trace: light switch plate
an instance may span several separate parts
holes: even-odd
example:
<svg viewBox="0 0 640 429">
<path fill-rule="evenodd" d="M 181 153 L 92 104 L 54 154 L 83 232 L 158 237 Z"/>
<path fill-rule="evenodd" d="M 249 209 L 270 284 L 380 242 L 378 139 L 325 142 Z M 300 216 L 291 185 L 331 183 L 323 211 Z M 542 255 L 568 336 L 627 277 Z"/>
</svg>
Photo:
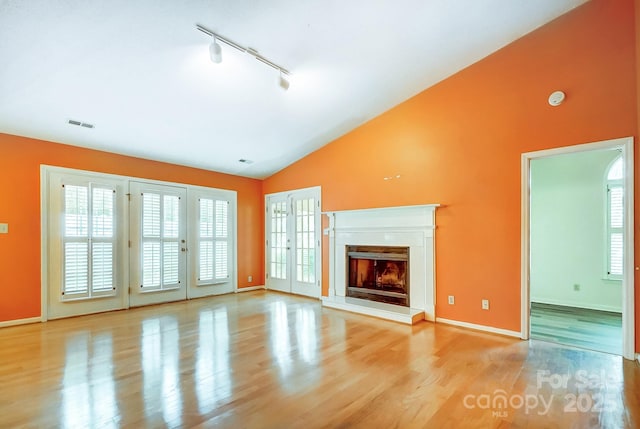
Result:
<svg viewBox="0 0 640 429">
<path fill-rule="evenodd" d="M 0 234 L 7 234 L 8 232 L 8 224 L 6 223 L 0 223 Z"/>
</svg>

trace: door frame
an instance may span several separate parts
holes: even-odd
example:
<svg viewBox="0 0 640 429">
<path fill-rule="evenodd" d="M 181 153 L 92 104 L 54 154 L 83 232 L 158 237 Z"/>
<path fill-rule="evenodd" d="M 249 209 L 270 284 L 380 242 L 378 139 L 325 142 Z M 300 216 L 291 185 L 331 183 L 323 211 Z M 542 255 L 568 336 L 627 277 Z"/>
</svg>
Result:
<svg viewBox="0 0 640 429">
<path fill-rule="evenodd" d="M 530 339 L 530 200 L 531 196 L 530 179 L 530 169 L 532 160 L 568 154 L 599 150 L 620 149 L 623 159 L 625 171 L 624 184 L 624 262 L 622 284 L 623 293 L 622 314 L 623 357 L 631 360 L 635 359 L 635 311 L 634 280 L 634 162 L 634 142 L 633 137 L 615 139 L 524 153 L 521 156 L 521 338 L 526 340 Z"/>
<path fill-rule="evenodd" d="M 265 236 L 264 244 L 265 246 L 265 253 L 264 257 L 265 265 L 265 289 L 269 290 L 268 286 L 270 266 L 269 265 L 270 260 L 268 244 L 269 237 L 267 235 L 270 230 L 269 221 L 269 199 L 275 197 L 284 197 L 288 200 L 292 196 L 312 193 L 317 196 L 317 201 L 318 205 L 316 211 L 317 215 L 314 220 L 316 233 L 319 241 L 317 248 L 317 252 L 315 271 L 315 278 L 318 289 L 318 296 L 313 298 L 321 299 L 322 295 L 322 218 L 321 186 L 314 186 L 312 187 L 302 188 L 273 193 L 265 194 L 264 198 L 265 216 L 264 220 Z M 293 267 L 294 257 L 290 258 L 292 264 L 289 268 L 289 283 L 290 281 L 289 293 L 293 293 L 293 275 L 295 271 Z M 307 296 L 312 297 L 309 295 L 302 295 Z"/>
</svg>

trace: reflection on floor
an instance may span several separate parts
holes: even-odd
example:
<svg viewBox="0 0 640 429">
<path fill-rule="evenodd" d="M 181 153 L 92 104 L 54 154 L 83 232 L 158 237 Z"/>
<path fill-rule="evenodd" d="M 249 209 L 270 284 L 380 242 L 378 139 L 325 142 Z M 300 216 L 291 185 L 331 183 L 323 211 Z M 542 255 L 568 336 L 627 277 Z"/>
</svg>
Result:
<svg viewBox="0 0 640 429">
<path fill-rule="evenodd" d="M 542 341 L 526 341 L 427 321 L 410 326 L 322 307 L 318 300 L 264 291 L 253 291 L 0 329 L 0 428 L 132 428 L 246 428 L 250 429 L 381 428 L 474 428 L 493 429 L 516 428 L 640 428 L 640 364 L 615 355 L 579 349 Z"/>
<path fill-rule="evenodd" d="M 622 318 L 620 313 L 536 303 L 531 303 L 531 338 L 542 340 L 599 351 L 622 355 Z"/>
</svg>

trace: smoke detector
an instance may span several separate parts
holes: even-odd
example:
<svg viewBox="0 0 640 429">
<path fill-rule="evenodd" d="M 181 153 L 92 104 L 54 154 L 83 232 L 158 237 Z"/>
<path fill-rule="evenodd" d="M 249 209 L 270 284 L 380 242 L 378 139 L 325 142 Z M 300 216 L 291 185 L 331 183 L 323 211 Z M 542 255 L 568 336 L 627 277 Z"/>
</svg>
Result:
<svg viewBox="0 0 640 429">
<path fill-rule="evenodd" d="M 548 103 L 552 106 L 559 106 L 565 99 L 565 93 L 561 91 L 555 91 L 549 96 Z"/>
</svg>

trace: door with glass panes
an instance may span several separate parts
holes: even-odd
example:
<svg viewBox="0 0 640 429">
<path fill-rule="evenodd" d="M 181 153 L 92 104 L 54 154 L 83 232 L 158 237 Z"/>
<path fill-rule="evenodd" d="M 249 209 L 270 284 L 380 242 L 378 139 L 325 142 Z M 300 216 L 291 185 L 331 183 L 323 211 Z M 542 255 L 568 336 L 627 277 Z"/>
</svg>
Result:
<svg viewBox="0 0 640 429">
<path fill-rule="evenodd" d="M 235 274 L 232 268 L 233 254 L 232 237 L 234 233 L 234 205 L 232 201 L 233 195 L 228 191 L 205 189 L 207 188 L 190 188 L 188 192 L 189 223 L 189 245 L 188 249 L 190 273 L 190 279 L 187 294 L 190 298 L 229 293 L 235 290 Z"/>
<path fill-rule="evenodd" d="M 187 250 L 186 217 L 186 189 L 181 187 L 140 182 L 130 182 L 130 307 L 187 299 L 186 273 Z"/>
<path fill-rule="evenodd" d="M 126 204 L 126 185 L 122 180 L 81 173 L 72 173 L 49 169 L 44 173 L 47 177 L 46 207 L 48 215 L 45 226 L 47 241 L 47 318 L 51 319 L 125 308 L 127 292 L 125 267 L 127 255 L 126 244 L 117 239 L 126 226 L 125 208 Z"/>
<path fill-rule="evenodd" d="M 266 285 L 268 289 L 315 297 L 320 297 L 320 188 L 310 188 L 283 193 L 273 194 L 266 196 L 266 260 L 267 272 Z"/>
</svg>

